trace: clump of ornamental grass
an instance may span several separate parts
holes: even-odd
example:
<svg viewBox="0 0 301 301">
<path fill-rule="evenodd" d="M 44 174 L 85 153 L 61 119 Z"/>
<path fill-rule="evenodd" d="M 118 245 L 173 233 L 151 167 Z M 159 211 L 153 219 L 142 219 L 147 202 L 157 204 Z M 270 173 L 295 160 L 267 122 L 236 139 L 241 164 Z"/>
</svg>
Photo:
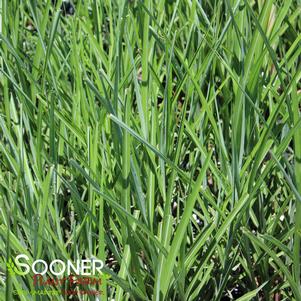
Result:
<svg viewBox="0 0 301 301">
<path fill-rule="evenodd" d="M 0 268 L 0 300 L 68 300 L 62 295 L 13 295 L 16 289 L 34 290 L 32 275 L 19 276 L 10 274 L 6 263 L 19 254 L 26 254 L 31 261 L 41 258 L 45 261 L 96 258 L 105 261 L 103 282 L 96 288 L 101 290 L 101 300 L 241 300 L 301 300 L 300 271 L 301 197 L 301 137 L 300 98 L 301 6 L 298 0 L 277 1 L 273 0 L 177 1 L 73 1 L 72 15 L 61 9 L 67 5 L 59 1 L 12 1 L 1 0 L 0 51 L 0 238 Z M 72 300 L 93 300 L 78 293 Z"/>
</svg>

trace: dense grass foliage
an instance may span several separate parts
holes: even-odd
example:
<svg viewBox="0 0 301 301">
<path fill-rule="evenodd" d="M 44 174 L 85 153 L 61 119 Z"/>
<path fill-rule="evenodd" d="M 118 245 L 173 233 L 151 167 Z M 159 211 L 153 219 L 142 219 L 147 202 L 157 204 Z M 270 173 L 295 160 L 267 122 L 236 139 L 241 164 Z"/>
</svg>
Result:
<svg viewBox="0 0 301 301">
<path fill-rule="evenodd" d="M 21 253 L 27 254 L 31 260 L 42 258 L 46 260 L 98 257 L 106 262 L 104 273 L 111 277 L 101 285 L 102 300 L 204 300 L 208 301 L 229 300 L 301 300 L 300 273 L 301 208 L 301 83 L 301 0 L 248 0 L 126 1 L 74 1 L 74 11 L 61 10 L 62 1 L 1 0 L 0 67 L 0 208 L 1 300 L 64 300 L 63 296 L 13 296 L 13 290 L 22 288 L 33 289 L 32 276 L 14 276 L 7 272 L 6 261 Z M 77 297 L 72 300 L 99 300 Z"/>
</svg>

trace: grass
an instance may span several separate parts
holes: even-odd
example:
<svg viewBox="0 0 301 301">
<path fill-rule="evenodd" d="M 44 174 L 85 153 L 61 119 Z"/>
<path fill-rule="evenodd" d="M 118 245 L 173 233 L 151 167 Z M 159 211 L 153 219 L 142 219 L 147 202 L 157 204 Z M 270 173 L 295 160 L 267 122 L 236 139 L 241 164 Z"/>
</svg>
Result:
<svg viewBox="0 0 301 301">
<path fill-rule="evenodd" d="M 0 256 L 0 300 L 68 300 L 62 296 L 14 296 L 15 289 L 34 289 L 32 275 L 12 276 L 7 270 L 6 261 L 20 253 L 27 254 L 31 261 L 42 257 L 45 261 L 96 257 L 105 261 L 104 273 L 111 277 L 101 284 L 102 300 L 206 300 L 211 301 L 242 300 L 301 300 L 300 266 L 301 218 L 301 120 L 300 115 L 301 79 L 301 4 L 299 0 L 151 1 L 132 0 L 128 1 L 74 1 L 75 15 L 69 15 L 60 9 L 62 2 L 1 0 L 0 61 Z M 78 295 L 74 300 L 98 300 Z"/>
</svg>

